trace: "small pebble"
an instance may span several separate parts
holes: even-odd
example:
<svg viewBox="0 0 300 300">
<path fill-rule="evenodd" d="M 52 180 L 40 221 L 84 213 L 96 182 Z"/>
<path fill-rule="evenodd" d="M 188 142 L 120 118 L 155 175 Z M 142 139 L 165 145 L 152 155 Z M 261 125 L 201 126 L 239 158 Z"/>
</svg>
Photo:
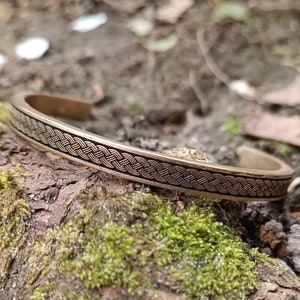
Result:
<svg viewBox="0 0 300 300">
<path fill-rule="evenodd" d="M 75 20 L 71 23 L 71 26 L 72 30 L 79 32 L 83 32 L 82 33 L 91 31 L 106 23 L 107 21 L 107 16 L 106 14 L 101 12 L 102 13 L 87 15 L 83 16 Z"/>
<path fill-rule="evenodd" d="M 39 37 L 34 37 L 36 38 L 29 38 L 23 42 L 17 45 L 15 49 L 15 52 L 18 57 L 18 58 L 28 60 L 35 60 L 40 58 L 48 51 L 49 47 L 49 42 L 47 39 Z"/>
<path fill-rule="evenodd" d="M 4 65 L 7 61 L 7 59 L 4 55 L 0 53 L 0 66 Z"/>
</svg>

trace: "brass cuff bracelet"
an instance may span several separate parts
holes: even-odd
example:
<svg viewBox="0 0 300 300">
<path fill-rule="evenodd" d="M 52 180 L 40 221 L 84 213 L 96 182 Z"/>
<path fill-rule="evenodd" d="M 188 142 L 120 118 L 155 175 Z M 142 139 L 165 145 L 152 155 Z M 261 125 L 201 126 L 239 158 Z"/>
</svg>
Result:
<svg viewBox="0 0 300 300">
<path fill-rule="evenodd" d="M 215 197 L 239 201 L 271 201 L 285 198 L 292 174 L 292 169 L 280 159 L 259 150 L 243 146 L 237 150 L 240 157 L 240 167 L 232 167 L 215 164 L 210 164 L 178 158 L 155 152 L 145 150 L 113 141 L 67 124 L 54 118 L 53 116 L 82 120 L 89 117 L 92 104 L 81 100 L 70 98 L 37 94 L 16 99 L 12 105 L 10 120 L 11 126 L 16 133 L 27 140 L 47 150 L 88 166 L 126 179 L 150 185 L 192 194 Z"/>
</svg>

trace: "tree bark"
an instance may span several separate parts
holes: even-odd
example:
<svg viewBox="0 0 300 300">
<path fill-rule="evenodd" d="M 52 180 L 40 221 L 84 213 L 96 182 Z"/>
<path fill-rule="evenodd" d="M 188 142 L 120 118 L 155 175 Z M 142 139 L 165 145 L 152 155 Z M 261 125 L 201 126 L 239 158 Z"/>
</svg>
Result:
<svg viewBox="0 0 300 300">
<path fill-rule="evenodd" d="M 0 152 L 0 172 L 4 173 L 13 172 L 17 178 L 17 182 L 24 187 L 20 194 L 31 206 L 31 217 L 26 220 L 26 228 L 23 233 L 25 238 L 13 249 L 7 268 L 3 268 L 5 274 L 1 280 L 0 299 L 39 299 L 38 297 L 31 298 L 37 285 L 37 281 L 40 285 L 47 277 L 47 273 L 40 270 L 35 279 L 28 283 L 24 274 L 28 272 L 31 248 L 37 241 L 42 240 L 45 236 L 47 229 L 60 225 L 76 210 L 74 202 L 77 196 L 81 191 L 90 189 L 101 190 L 105 189 L 105 192 L 121 195 L 132 192 L 140 187 L 130 183 L 77 164 L 39 149 L 14 135 L 9 128 L 5 128 L 6 132 L 2 137 L 3 148 Z M 300 281 L 291 269 L 274 264 L 262 263 L 257 266 L 261 287 L 253 294 L 248 296 L 248 299 L 258 300 L 291 299 L 292 295 L 295 299 L 300 297 Z M 144 299 L 128 295 L 121 287 L 106 287 L 95 292 L 93 297 L 87 299 L 99 299 L 100 295 L 105 299 L 114 299 L 119 296 L 123 299 Z M 182 299 L 182 295 L 169 291 L 157 290 L 158 299 Z M 58 275 L 50 279 L 53 286 L 61 286 L 61 279 Z M 0 251 L 0 257 L 3 265 L 5 260 L 3 247 Z M 65 299 L 75 299 L 70 293 Z M 19 182 L 21 177 L 23 183 Z"/>
</svg>

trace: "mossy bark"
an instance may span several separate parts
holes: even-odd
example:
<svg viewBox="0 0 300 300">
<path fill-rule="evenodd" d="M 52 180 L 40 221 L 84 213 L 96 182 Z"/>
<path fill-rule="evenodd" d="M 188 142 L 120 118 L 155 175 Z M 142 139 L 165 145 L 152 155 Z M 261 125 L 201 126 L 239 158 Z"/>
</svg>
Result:
<svg viewBox="0 0 300 300">
<path fill-rule="evenodd" d="M 267 263 L 265 257 L 242 242 L 235 232 L 230 214 L 217 203 L 209 199 L 196 199 L 190 196 L 158 191 L 154 192 L 145 187 L 122 181 L 76 164 L 35 148 L 15 136 L 9 129 L 5 128 L 6 133 L 2 137 L 3 148 L 0 155 L 1 238 L 0 261 L 0 299 L 113 299 L 119 297 L 126 299 L 198 299 L 205 297 L 209 299 L 257 299 L 263 291 L 266 296 L 283 293 L 299 296 L 300 285 L 299 280 L 292 272 L 276 264 Z M 271 274 L 280 274 L 272 278 L 273 287 L 258 284 L 269 281 Z"/>
</svg>

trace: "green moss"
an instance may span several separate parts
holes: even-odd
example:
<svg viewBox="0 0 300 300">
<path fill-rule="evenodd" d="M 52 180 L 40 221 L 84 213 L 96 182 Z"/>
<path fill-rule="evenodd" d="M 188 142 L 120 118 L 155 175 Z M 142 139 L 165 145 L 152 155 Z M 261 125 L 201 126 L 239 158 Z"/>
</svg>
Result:
<svg viewBox="0 0 300 300">
<path fill-rule="evenodd" d="M 68 284 L 56 282 L 55 286 L 51 283 L 47 283 L 45 286 L 36 288 L 33 294 L 30 298 L 32 300 L 43 300 L 47 299 L 64 300 L 88 300 L 92 299 L 88 296 L 80 292 L 75 292 L 71 287 L 71 283 Z M 102 298 L 100 297 L 93 297 L 93 300 L 102 300 Z"/>
<path fill-rule="evenodd" d="M 221 127 L 221 131 L 225 131 L 233 135 L 240 135 L 242 131 L 242 122 L 241 118 L 237 117 L 230 117 L 232 118 L 228 118 Z"/>
<path fill-rule="evenodd" d="M 275 56 L 285 58 L 291 58 L 295 55 L 295 51 L 294 51 L 289 47 L 285 45 L 274 45 L 271 49 L 271 53 Z"/>
<path fill-rule="evenodd" d="M 300 58 L 299 51 L 297 50 L 295 50 L 285 45 L 274 45 L 271 49 L 271 54 L 278 57 L 286 59 L 290 59 L 294 61 L 296 63 L 300 63 Z"/>
<path fill-rule="evenodd" d="M 227 1 L 220 0 L 216 0 L 214 8 L 212 12 L 212 19 L 213 21 L 218 23 L 223 22 L 226 20 L 230 19 L 250 25 L 251 21 L 249 9 L 248 8 L 243 1 L 233 1 L 225 0 Z"/>
<path fill-rule="evenodd" d="M 138 115 L 142 114 L 143 110 L 140 104 L 137 102 L 133 100 L 129 101 L 128 105 L 130 109 L 130 110 L 134 115 Z"/>
<path fill-rule="evenodd" d="M 154 296 L 155 290 L 162 284 L 166 287 L 196 299 L 206 296 L 212 299 L 243 299 L 248 291 L 256 287 L 256 276 L 254 268 L 260 256 L 246 248 L 245 244 L 225 226 L 199 204 L 191 204 L 182 214 L 174 215 L 170 206 L 161 199 L 150 194 L 135 193 L 131 195 L 122 197 L 115 195 L 98 194 L 94 192 L 84 192 L 78 199 L 78 211 L 63 227 L 48 231 L 45 239 L 36 243 L 31 251 L 28 276 L 31 284 L 37 279 L 42 271 L 51 276 L 62 276 L 68 287 L 72 286 L 72 282 L 77 282 L 77 286 L 73 286 L 73 291 L 65 294 L 66 299 L 72 299 L 71 294 L 80 299 L 100 299 L 99 291 L 96 297 L 94 292 L 105 286 L 120 286 L 132 295 L 145 295 L 146 291 Z M 35 291 L 32 299 L 53 299 L 58 292 L 63 293 L 57 288 L 46 288 L 48 297 L 38 298 L 42 293 L 46 293 L 43 287 Z"/>
<path fill-rule="evenodd" d="M 26 220 L 30 217 L 30 208 L 28 203 L 20 197 L 20 187 L 17 183 L 12 173 L 8 173 L 8 174 L 0 172 L 0 248 L 0 282 L 4 280 L 7 277 L 9 269 L 18 251 L 25 241 Z"/>
<path fill-rule="evenodd" d="M 277 151 L 283 154 L 291 154 L 293 151 L 293 147 L 283 142 L 272 140 L 268 140 L 267 143 L 267 145 L 275 151 Z"/>
<path fill-rule="evenodd" d="M 9 109 L 8 105 L 3 103 L 0 100 L 0 122 L 2 123 L 6 123 L 4 124 L 8 123 L 9 113 Z"/>
<path fill-rule="evenodd" d="M 49 294 L 53 289 L 53 285 L 49 283 L 43 287 L 39 287 L 35 289 L 34 293 L 31 297 L 32 300 L 42 300 L 49 296 Z"/>
</svg>

